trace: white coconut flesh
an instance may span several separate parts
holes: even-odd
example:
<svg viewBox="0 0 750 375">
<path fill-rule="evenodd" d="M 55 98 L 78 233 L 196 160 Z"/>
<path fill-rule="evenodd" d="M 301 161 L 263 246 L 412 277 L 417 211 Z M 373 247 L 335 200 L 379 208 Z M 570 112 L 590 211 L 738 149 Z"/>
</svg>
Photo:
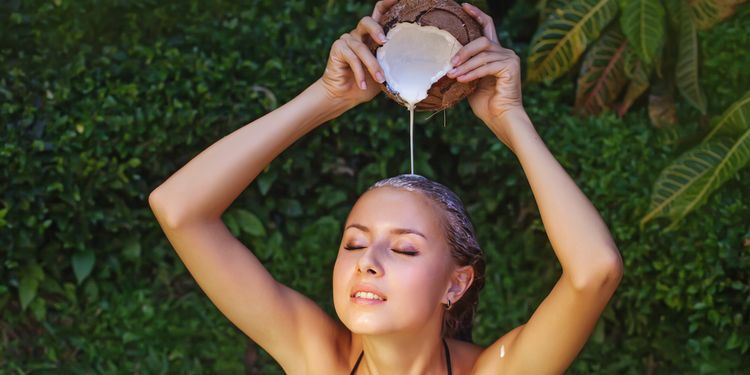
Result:
<svg viewBox="0 0 750 375">
<path fill-rule="evenodd" d="M 383 69 L 388 89 L 411 108 L 416 104 L 427 97 L 427 93 L 430 87 L 447 73 L 452 67 L 450 60 L 463 45 L 450 33 L 432 26 L 423 26 L 413 23 L 402 22 L 395 25 L 387 34 L 387 42 L 376 51 L 377 59 Z"/>
</svg>

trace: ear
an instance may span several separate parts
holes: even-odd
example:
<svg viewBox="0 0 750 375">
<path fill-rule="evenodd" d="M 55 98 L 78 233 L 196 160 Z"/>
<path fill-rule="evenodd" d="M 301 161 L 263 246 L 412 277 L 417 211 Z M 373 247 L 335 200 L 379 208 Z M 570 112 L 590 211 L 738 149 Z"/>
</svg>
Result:
<svg viewBox="0 0 750 375">
<path fill-rule="evenodd" d="M 454 305 L 470 287 L 473 282 L 474 276 L 474 270 L 472 266 L 468 265 L 457 268 L 453 271 L 450 280 L 449 286 L 443 297 L 443 303 L 447 304 L 449 298 Z"/>
</svg>

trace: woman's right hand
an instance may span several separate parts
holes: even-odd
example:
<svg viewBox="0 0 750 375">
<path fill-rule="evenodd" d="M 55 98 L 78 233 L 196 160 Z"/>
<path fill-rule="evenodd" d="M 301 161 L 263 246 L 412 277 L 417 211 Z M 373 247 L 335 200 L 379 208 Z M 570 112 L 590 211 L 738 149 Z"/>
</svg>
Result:
<svg viewBox="0 0 750 375">
<path fill-rule="evenodd" d="M 384 73 L 377 60 L 363 41 L 364 35 L 369 35 L 371 39 L 380 45 L 385 44 L 385 34 L 379 23 L 382 16 L 397 0 L 384 0 L 376 3 L 372 16 L 363 17 L 354 30 L 344 34 L 332 44 L 325 70 L 321 80 L 329 96 L 333 100 L 346 102 L 352 107 L 370 100 L 377 95 L 380 90 L 376 82 L 384 83 Z"/>
</svg>

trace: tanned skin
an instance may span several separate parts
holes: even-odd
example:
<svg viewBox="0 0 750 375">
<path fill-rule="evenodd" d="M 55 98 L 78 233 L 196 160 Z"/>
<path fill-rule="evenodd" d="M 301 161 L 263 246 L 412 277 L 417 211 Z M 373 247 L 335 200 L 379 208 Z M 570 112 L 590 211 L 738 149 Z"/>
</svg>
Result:
<svg viewBox="0 0 750 375">
<path fill-rule="evenodd" d="M 356 282 L 378 283 L 383 289 L 399 277 L 427 291 L 389 288 L 391 308 L 408 308 L 396 305 L 405 295 L 418 296 L 418 314 L 427 318 L 416 326 L 414 316 L 394 317 L 390 320 L 355 321 L 366 314 L 343 296 L 344 315 L 353 330 L 324 312 L 315 302 L 276 281 L 246 246 L 233 237 L 220 216 L 276 156 L 304 135 L 380 93 L 375 81 L 382 82 L 382 69 L 362 41 L 364 34 L 383 44 L 380 16 L 397 1 L 378 1 L 371 16 L 362 18 L 355 29 L 334 41 L 323 76 L 288 103 L 229 134 L 200 153 L 150 194 L 149 203 L 162 229 L 195 280 L 221 312 L 254 341 L 270 353 L 288 374 L 348 374 L 362 350 L 365 354 L 357 374 L 446 374 L 439 327 L 448 298 L 458 299 L 469 286 L 473 269 L 450 265 L 450 257 L 436 253 L 441 233 L 435 231 L 433 206 L 417 195 L 396 189 L 374 190 L 359 199 L 346 223 L 368 222 L 367 230 L 346 228 L 337 260 L 336 275 L 346 287 Z M 598 212 L 552 155 L 536 131 L 522 104 L 520 62 L 515 53 L 500 46 L 492 19 L 475 7 L 464 3 L 463 8 L 482 25 L 484 36 L 467 44 L 458 53 L 448 76 L 462 82 L 479 80 L 479 87 L 468 99 L 474 114 L 515 154 L 528 179 L 550 241 L 563 270 L 557 283 L 526 323 L 506 333 L 498 332 L 498 340 L 486 347 L 449 339 L 454 374 L 562 374 L 581 350 L 622 277 L 622 261 L 608 229 Z M 389 229 L 400 224 L 396 208 L 412 212 L 415 219 L 409 223 L 424 231 L 432 246 L 414 234 L 395 233 Z M 398 241 L 420 249 L 423 256 L 410 258 L 389 248 Z M 424 284 L 423 271 L 427 265 L 436 269 L 435 282 Z M 367 243 L 354 250 L 344 249 L 355 236 Z M 416 267 L 410 273 L 406 265 Z"/>
</svg>

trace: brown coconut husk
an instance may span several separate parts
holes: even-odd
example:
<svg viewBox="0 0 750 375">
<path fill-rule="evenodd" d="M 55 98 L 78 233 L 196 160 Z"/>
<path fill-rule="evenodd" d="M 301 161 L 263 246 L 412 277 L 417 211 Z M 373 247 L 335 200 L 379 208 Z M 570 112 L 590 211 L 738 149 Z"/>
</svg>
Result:
<svg viewBox="0 0 750 375">
<path fill-rule="evenodd" d="M 459 4 L 451 0 L 403 0 L 392 6 L 382 17 L 380 23 L 386 33 L 399 22 L 409 22 L 416 23 L 422 26 L 433 26 L 449 32 L 463 45 L 482 36 L 482 28 L 476 20 L 464 11 Z M 428 91 L 428 97 L 416 104 L 416 110 L 431 111 L 444 109 L 452 106 L 470 94 L 476 89 L 477 81 L 462 83 L 445 76 L 434 83 Z M 381 90 L 394 100 L 403 104 L 401 100 L 390 92 L 385 84 L 380 84 Z M 369 38 L 365 36 L 365 42 L 374 54 L 379 45 Z"/>
</svg>

